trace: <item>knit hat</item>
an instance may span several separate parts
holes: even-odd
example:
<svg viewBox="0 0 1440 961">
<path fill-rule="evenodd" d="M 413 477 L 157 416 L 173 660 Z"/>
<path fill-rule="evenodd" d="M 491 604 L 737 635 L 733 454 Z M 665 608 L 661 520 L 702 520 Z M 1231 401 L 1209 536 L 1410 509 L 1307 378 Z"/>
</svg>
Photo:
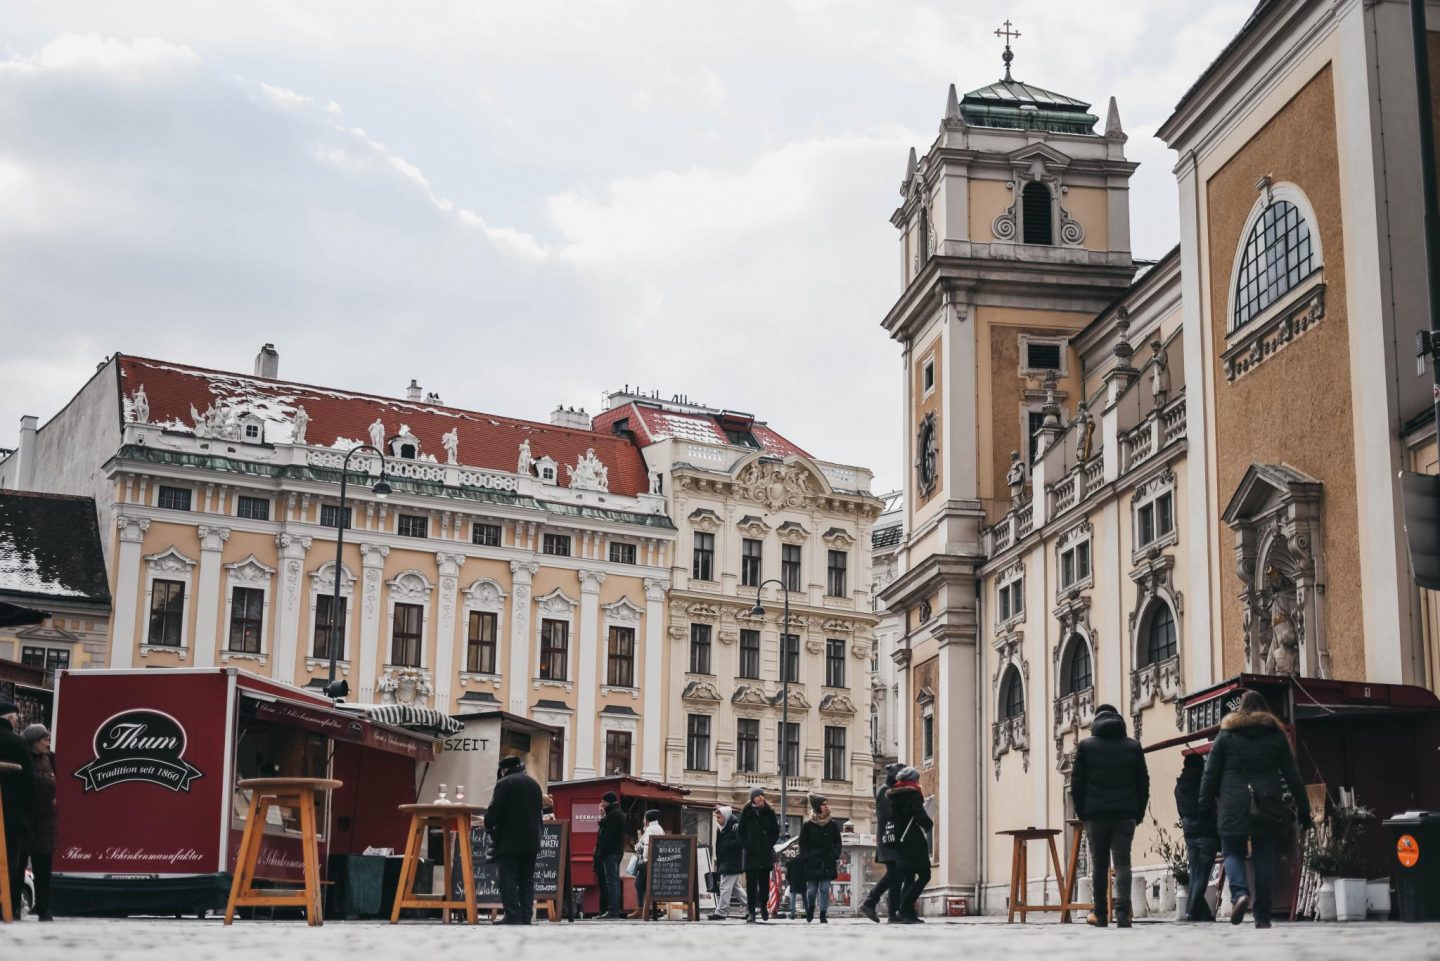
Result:
<svg viewBox="0 0 1440 961">
<path fill-rule="evenodd" d="M 763 787 L 759 786 L 755 786 L 750 789 L 749 798 L 752 802 L 758 797 L 765 796 L 765 791 Z"/>
<path fill-rule="evenodd" d="M 893 787 L 898 778 L 899 772 L 905 768 L 904 764 L 896 762 L 886 766 L 886 773 L 885 782 L 888 787 Z"/>
<path fill-rule="evenodd" d="M 6 700 L 0 699 L 0 718 L 10 714 L 14 714 L 20 712 L 17 704 Z"/>
<path fill-rule="evenodd" d="M 813 813 L 819 814 L 823 805 L 828 802 L 826 798 L 817 794 L 811 794 L 808 798 L 809 805 Z"/>
<path fill-rule="evenodd" d="M 902 781 L 915 782 L 919 780 L 920 775 L 918 770 L 912 767 L 907 767 L 898 772 L 897 781 Z"/>
<path fill-rule="evenodd" d="M 618 803 L 618 797 L 616 793 L 612 791 L 607 791 L 602 796 L 602 802 L 607 804 Z"/>
<path fill-rule="evenodd" d="M 43 724 L 35 723 L 25 728 L 21 735 L 27 744 L 32 747 L 41 740 L 50 736 L 50 732 Z"/>
<path fill-rule="evenodd" d="M 645 812 L 645 819 L 647 823 L 659 821 L 661 816 L 660 810 L 655 809 L 650 809 Z"/>
</svg>

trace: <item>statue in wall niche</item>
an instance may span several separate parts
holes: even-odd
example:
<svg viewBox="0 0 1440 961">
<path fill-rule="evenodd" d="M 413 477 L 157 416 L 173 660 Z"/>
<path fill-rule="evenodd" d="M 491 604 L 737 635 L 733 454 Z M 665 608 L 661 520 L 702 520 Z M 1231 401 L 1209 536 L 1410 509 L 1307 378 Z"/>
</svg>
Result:
<svg viewBox="0 0 1440 961">
<path fill-rule="evenodd" d="M 1298 599 L 1294 585 L 1272 566 L 1265 570 L 1266 586 L 1265 592 L 1269 600 L 1270 641 L 1265 658 L 1264 669 L 1266 673 L 1281 675 L 1298 675 L 1300 670 L 1299 652 L 1301 637 Z"/>
<path fill-rule="evenodd" d="M 384 449 L 385 433 L 385 429 L 382 418 L 377 417 L 377 420 L 370 425 L 368 429 L 371 445 L 382 450 Z"/>
<path fill-rule="evenodd" d="M 149 401 L 142 383 L 135 391 L 132 398 L 132 406 L 134 422 L 141 424 L 148 423 L 150 411 Z"/>
<path fill-rule="evenodd" d="M 1022 503 L 1026 474 L 1026 470 L 1019 451 L 1010 451 L 1011 463 L 1006 475 L 1006 481 L 1011 495 L 1012 507 L 1018 508 Z"/>
<path fill-rule="evenodd" d="M 663 494 L 663 473 L 660 471 L 651 471 L 649 474 L 649 494 L 657 496 Z"/>
<path fill-rule="evenodd" d="M 534 461 L 529 440 L 524 438 L 519 447 L 519 453 L 517 467 L 517 473 L 527 476 L 531 474 Z"/>
<path fill-rule="evenodd" d="M 1167 401 L 1170 391 L 1170 377 L 1168 369 L 1168 358 L 1159 339 L 1151 341 L 1152 359 L 1151 392 L 1156 407 L 1162 407 Z"/>
<path fill-rule="evenodd" d="M 442 435 L 442 444 L 447 456 L 446 464 L 453 465 L 458 464 L 458 448 L 459 444 L 458 433 L 458 427 L 457 427 Z"/>
<path fill-rule="evenodd" d="M 302 445 L 306 443 L 306 434 L 310 418 L 303 405 L 299 405 L 293 417 L 292 426 L 292 444 Z"/>
</svg>

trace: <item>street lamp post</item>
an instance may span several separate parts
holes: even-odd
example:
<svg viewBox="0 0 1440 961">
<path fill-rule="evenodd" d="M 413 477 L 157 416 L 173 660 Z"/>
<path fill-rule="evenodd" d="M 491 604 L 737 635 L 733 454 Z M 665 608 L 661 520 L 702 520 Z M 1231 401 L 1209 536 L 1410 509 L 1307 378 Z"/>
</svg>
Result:
<svg viewBox="0 0 1440 961">
<path fill-rule="evenodd" d="M 337 539 L 330 613 L 330 629 L 327 647 L 329 656 L 328 679 L 324 693 L 334 700 L 349 694 L 348 683 L 336 679 L 342 624 L 348 619 L 348 610 L 342 618 L 340 612 L 340 604 L 344 535 L 347 525 L 346 506 L 348 467 L 351 456 L 358 451 L 373 451 L 380 459 L 380 477 L 371 489 L 376 498 L 386 498 L 392 491 L 385 478 L 383 452 L 374 446 L 361 444 L 348 451 L 342 463 L 337 524 Z"/>
<path fill-rule="evenodd" d="M 788 666 L 788 646 L 790 613 L 789 604 L 789 593 L 783 581 L 773 578 L 762 581 L 756 588 L 756 602 L 751 615 L 763 617 L 764 611 L 760 595 L 764 587 L 774 583 L 781 588 L 783 603 L 782 628 L 780 636 L 780 674 L 782 685 L 782 722 L 779 738 L 779 768 L 781 783 L 781 815 L 782 837 L 788 837 L 787 823 L 788 811 L 787 755 L 788 717 L 788 696 L 790 677 Z"/>
</svg>

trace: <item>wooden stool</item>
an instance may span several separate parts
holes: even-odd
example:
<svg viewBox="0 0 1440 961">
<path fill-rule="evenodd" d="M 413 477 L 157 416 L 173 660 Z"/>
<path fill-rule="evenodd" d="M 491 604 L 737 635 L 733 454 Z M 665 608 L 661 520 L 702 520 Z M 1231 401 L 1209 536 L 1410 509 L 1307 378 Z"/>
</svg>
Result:
<svg viewBox="0 0 1440 961">
<path fill-rule="evenodd" d="M 5 827 L 3 811 L 3 797 L 0 797 L 0 923 L 10 923 L 15 920 L 13 915 L 8 854 L 5 839 Z M 22 771 L 21 765 L 8 762 L 0 762 L 0 775 L 16 774 Z"/>
<path fill-rule="evenodd" d="M 1094 909 L 1094 903 L 1079 903 L 1074 901 L 1074 891 L 1077 880 L 1078 859 L 1084 831 L 1084 822 L 1078 819 L 1069 819 L 1065 823 L 1074 830 L 1069 852 L 1064 884 L 1062 888 L 1062 901 L 1066 908 L 1061 917 L 1062 923 L 1071 923 L 1070 911 L 1090 911 Z"/>
<path fill-rule="evenodd" d="M 251 791 L 246 823 L 237 856 L 235 873 L 223 923 L 230 926 L 237 908 L 251 906 L 292 906 L 304 908 L 308 925 L 317 926 L 323 924 L 323 915 L 315 806 L 315 793 L 321 791 L 332 791 L 343 786 L 341 781 L 321 778 L 278 777 L 239 780 L 238 787 Z M 303 886 L 299 890 L 277 892 L 253 887 L 258 857 L 263 843 L 266 816 L 270 807 L 297 808 L 300 818 L 304 879 Z"/>
<path fill-rule="evenodd" d="M 441 909 L 443 922 L 449 924 L 451 910 L 464 910 L 468 924 L 477 923 L 476 898 L 472 865 L 471 823 L 473 818 L 484 813 L 485 807 L 451 803 L 447 804 L 399 804 L 399 812 L 410 814 L 410 824 L 397 891 L 392 911 L 391 924 L 398 923 L 403 908 Z M 414 890 L 421 847 L 432 824 L 439 829 L 443 838 L 444 886 L 442 895 L 417 895 Z M 451 851 L 449 837 L 452 832 L 457 836 L 464 895 L 463 899 L 455 900 L 453 896 Z"/>
<path fill-rule="evenodd" d="M 1010 899 L 1007 922 L 1012 924 L 1018 910 L 1021 922 L 1026 924 L 1028 912 L 1060 912 L 1062 923 L 1070 923 L 1069 914 L 1076 906 L 1068 902 L 1069 889 L 1066 875 L 1059 859 L 1055 838 L 1061 831 L 1057 829 L 1028 828 L 997 832 L 998 834 L 1011 836 L 1013 840 Z M 1053 904 L 1029 905 L 1027 898 L 1028 867 L 1027 842 L 1032 840 L 1043 840 L 1047 842 L 1061 897 L 1061 904 Z"/>
</svg>

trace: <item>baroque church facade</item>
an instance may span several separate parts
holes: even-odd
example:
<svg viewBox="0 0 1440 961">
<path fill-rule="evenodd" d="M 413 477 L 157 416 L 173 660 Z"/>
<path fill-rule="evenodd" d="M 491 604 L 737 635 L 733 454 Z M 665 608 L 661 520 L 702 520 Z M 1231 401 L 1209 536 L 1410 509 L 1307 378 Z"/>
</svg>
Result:
<svg viewBox="0 0 1440 961">
<path fill-rule="evenodd" d="M 1434 597 L 1414 587 L 1405 549 L 1397 471 L 1437 472 L 1429 383 L 1393 345 L 1409 343 L 1426 316 L 1424 262 L 1396 251 L 1424 248 L 1419 206 L 1392 201 L 1419 174 L 1408 13 L 1404 4 L 1265 0 L 1158 132 L 1178 154 L 1179 244 L 1157 261 L 1135 261 L 1129 247 L 1127 138 L 1113 97 L 1102 121 L 1083 101 L 1013 79 L 1006 47 L 1006 79 L 959 96 L 952 85 L 937 137 L 921 156 L 912 151 L 892 224 L 899 230 L 904 289 L 882 323 L 903 354 L 907 451 L 904 529 L 895 578 L 878 595 L 902 625 L 894 654 L 898 756 L 919 768 L 937 820 L 931 899 L 968 895 L 974 911 L 1003 912 L 1010 883 L 1010 839 L 995 832 L 1034 825 L 1063 828 L 1071 841 L 1068 771 L 1098 703 L 1116 705 L 1142 744 L 1158 744 L 1186 731 L 1182 699 L 1242 672 L 1440 686 Z M 1134 849 L 1138 872 L 1159 877 L 1153 827 L 1176 822 L 1168 788 L 1179 770 L 1179 750 L 1150 754 L 1153 823 L 1140 826 Z M 1047 893 L 1040 874 L 1026 879 L 1035 900 Z"/>
</svg>

